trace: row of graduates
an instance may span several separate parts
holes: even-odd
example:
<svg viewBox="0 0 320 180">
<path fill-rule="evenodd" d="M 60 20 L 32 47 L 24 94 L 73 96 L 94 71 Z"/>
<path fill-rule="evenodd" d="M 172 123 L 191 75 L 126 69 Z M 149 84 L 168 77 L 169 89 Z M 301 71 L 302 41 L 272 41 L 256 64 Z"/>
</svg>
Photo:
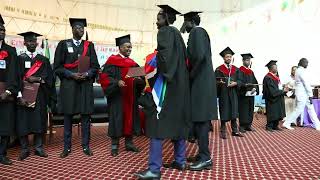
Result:
<svg viewBox="0 0 320 180">
<path fill-rule="evenodd" d="M 133 60 L 129 58 L 132 48 L 129 35 L 116 39 L 120 54 L 109 57 L 100 76 L 100 82 L 108 99 L 110 119 L 108 133 L 112 140 L 111 154 L 114 156 L 118 155 L 119 139 L 124 136 L 126 140 L 126 150 L 136 152 L 140 151 L 133 144 L 132 136 L 140 134 L 140 124 L 138 112 L 138 104 L 142 105 L 146 116 L 146 134 L 150 139 L 149 169 L 135 174 L 141 179 L 153 177 L 160 178 L 160 169 L 162 165 L 162 139 L 170 139 L 174 142 L 175 150 L 175 160 L 165 167 L 180 169 L 186 169 L 186 147 L 185 140 L 189 137 L 191 127 L 195 130 L 200 151 L 189 168 L 196 170 L 211 169 L 212 163 L 208 147 L 209 142 L 208 138 L 209 122 L 213 119 L 217 119 L 217 105 L 216 98 L 218 93 L 221 121 L 225 122 L 237 118 L 238 105 L 232 102 L 232 98 L 236 97 L 234 93 L 238 75 L 238 69 L 229 66 L 232 54 L 229 48 L 222 52 L 226 64 L 216 69 L 216 76 L 212 68 L 211 51 L 209 35 L 203 28 L 199 27 L 200 21 L 199 12 L 184 13 L 184 27 L 189 33 L 188 48 L 186 48 L 180 33 L 175 27 L 171 26 L 176 19 L 176 15 L 181 13 L 166 5 L 159 5 L 161 9 L 157 16 L 157 25 L 159 30 L 157 38 L 157 74 L 148 81 L 152 89 L 158 76 L 163 76 L 166 82 L 166 91 L 161 111 L 157 111 L 151 92 L 140 93 L 144 88 L 145 82 L 143 77 L 135 78 L 127 78 L 126 74 L 129 68 L 139 66 Z M 81 114 L 82 120 L 82 145 L 84 154 L 92 157 L 93 154 L 89 146 L 90 126 L 90 116 L 93 112 L 93 83 L 99 69 L 99 65 L 93 43 L 81 40 L 86 26 L 86 19 L 69 19 L 72 27 L 73 38 L 60 41 L 55 52 L 54 71 L 61 81 L 60 92 L 61 105 L 64 116 L 64 147 L 60 157 L 65 158 L 71 153 L 72 119 L 73 114 Z M 1 82 L 5 82 L 7 87 L 5 92 L 1 94 L 1 114 L 7 115 L 1 121 L 1 152 L 0 156 L 2 164 L 11 164 L 10 160 L 6 156 L 6 142 L 15 129 L 13 122 L 14 110 L 17 106 L 15 101 L 7 101 L 8 97 L 17 97 L 21 83 L 26 74 L 33 74 L 24 80 L 41 83 L 43 90 L 43 102 L 38 102 L 41 97 L 41 87 L 35 109 L 26 108 L 22 98 L 18 98 L 18 103 L 25 109 L 24 113 L 33 114 L 26 122 L 24 127 L 28 127 L 27 133 L 44 133 L 46 128 L 46 118 L 41 117 L 41 123 L 29 122 L 36 116 L 44 116 L 50 95 L 50 91 L 54 89 L 52 72 L 48 59 L 40 55 L 35 59 L 31 47 L 35 46 L 37 34 L 33 33 L 29 34 L 32 38 L 25 38 L 27 48 L 29 52 L 19 56 L 29 63 L 22 63 L 22 68 L 18 68 L 15 50 L 4 43 L 5 30 L 2 22 L 1 36 L 3 35 L 1 48 L 7 51 L 9 55 L 4 57 L 6 64 L 1 76 Z M 90 56 L 90 69 L 84 73 L 78 73 L 79 56 Z M 35 147 L 36 153 L 41 156 L 47 156 L 42 147 L 42 142 L 40 148 Z M 29 156 L 29 148 L 20 154 L 20 160 Z M 25 69 L 20 78 L 16 76 L 18 69 Z M 35 124 L 42 125 L 38 130 L 29 127 Z M 32 67 L 38 67 L 36 72 L 28 73 Z M 234 128 L 233 135 L 240 136 L 242 135 Z M 270 79 L 276 83 L 275 77 L 269 75 Z M 249 129 L 251 125 L 247 123 L 244 129 Z M 221 128 L 223 133 L 225 123 L 222 123 Z M 249 83 L 243 83 L 247 89 Z M 270 91 L 270 98 L 275 93 Z M 220 82 L 215 82 L 217 76 Z M 223 81 L 228 78 L 228 82 Z"/>
<path fill-rule="evenodd" d="M 10 165 L 13 162 L 7 158 L 7 146 L 9 142 L 10 136 L 18 136 L 21 144 L 21 153 L 18 159 L 22 160 L 30 155 L 28 136 L 30 133 L 34 133 L 34 154 L 41 157 L 46 157 L 48 156 L 44 150 L 43 145 L 43 137 L 47 130 L 47 109 L 50 99 L 54 97 L 54 82 L 53 71 L 50 64 L 49 59 L 42 55 L 36 53 L 37 41 L 36 37 L 41 35 L 31 32 L 29 32 L 18 34 L 24 37 L 24 44 L 27 48 L 27 52 L 17 56 L 15 48 L 5 43 L 5 31 L 4 22 L 0 14 L 0 50 L 1 54 L 0 61 L 0 82 L 2 85 L 2 91 L 0 97 L 0 112 L 1 116 L 0 121 L 0 135 L 1 139 L 0 146 L 0 164 Z M 39 87 L 35 107 L 31 107 L 29 103 L 22 96 L 25 82 L 30 83 L 40 83 Z"/>
</svg>

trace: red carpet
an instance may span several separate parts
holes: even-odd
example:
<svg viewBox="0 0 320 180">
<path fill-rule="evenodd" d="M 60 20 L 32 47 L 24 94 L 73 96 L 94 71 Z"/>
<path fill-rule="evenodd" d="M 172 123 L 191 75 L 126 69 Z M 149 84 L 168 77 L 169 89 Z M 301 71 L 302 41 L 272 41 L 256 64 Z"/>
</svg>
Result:
<svg viewBox="0 0 320 180">
<path fill-rule="evenodd" d="M 214 163 L 214 167 L 212 171 L 193 172 L 189 171 L 181 172 L 174 170 L 162 169 L 162 179 L 228 179 L 320 179 L 320 132 L 310 128 L 297 128 L 293 131 L 287 130 L 271 133 L 264 130 L 265 119 L 261 117 L 261 120 L 256 120 L 254 126 L 257 130 L 255 133 L 247 132 L 244 138 L 231 137 L 229 128 L 229 135 L 227 140 L 223 140 L 219 138 L 218 123 L 214 120 L 214 133 L 210 133 L 210 147 L 212 154 Z M 122 139 L 121 144 L 120 155 L 115 158 L 111 157 L 110 152 L 110 140 L 106 135 L 106 127 L 93 127 L 91 146 L 94 153 L 93 157 L 86 157 L 82 152 L 76 128 L 74 131 L 72 154 L 64 160 L 58 157 L 63 147 L 62 140 L 62 128 L 57 128 L 57 133 L 54 137 L 54 142 L 45 148 L 50 156 L 46 159 L 37 157 L 33 155 L 24 161 L 16 161 L 19 151 L 17 148 L 9 150 L 9 157 L 14 161 L 14 165 L 10 166 L 6 166 L 0 165 L 0 179 L 111 179 L 134 179 L 132 173 L 146 168 L 148 155 L 148 139 L 144 137 L 135 138 L 136 145 L 143 151 L 138 154 L 124 152 L 124 143 Z M 164 147 L 164 161 L 168 162 L 172 160 L 173 152 L 171 143 L 166 141 Z M 188 155 L 194 155 L 197 149 L 196 145 L 188 144 Z"/>
</svg>

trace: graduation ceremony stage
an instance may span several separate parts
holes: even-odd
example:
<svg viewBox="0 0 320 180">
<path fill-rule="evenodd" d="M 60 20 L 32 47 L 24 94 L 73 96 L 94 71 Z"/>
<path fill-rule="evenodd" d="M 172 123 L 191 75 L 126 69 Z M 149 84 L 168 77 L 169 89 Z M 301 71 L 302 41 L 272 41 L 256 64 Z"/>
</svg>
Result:
<svg viewBox="0 0 320 180">
<path fill-rule="evenodd" d="M 288 130 L 270 133 L 264 129 L 265 121 L 265 117 L 260 116 L 259 120 L 254 119 L 254 126 L 257 131 L 253 133 L 248 131 L 243 138 L 235 137 L 231 137 L 230 126 L 228 126 L 228 139 L 224 140 L 220 139 L 218 121 L 213 121 L 214 128 L 214 132 L 210 134 L 210 148 L 213 158 L 213 169 L 209 171 L 195 172 L 190 171 L 180 172 L 176 170 L 162 169 L 162 179 L 166 180 L 183 179 L 283 179 L 320 179 L 320 132 L 310 128 L 303 128 L 299 127 L 292 131 Z M 148 148 L 149 142 L 146 137 L 139 137 L 135 139 L 136 144 L 142 151 L 138 154 L 124 152 L 124 140 L 121 140 L 119 155 L 115 158 L 111 157 L 110 152 L 110 140 L 106 135 L 106 127 L 101 127 L 93 126 L 91 134 L 91 147 L 95 156 L 87 157 L 82 153 L 76 128 L 73 131 L 73 143 L 72 154 L 63 160 L 58 157 L 63 147 L 62 138 L 62 128 L 56 128 L 57 133 L 55 135 L 52 144 L 46 146 L 46 150 L 49 155 L 47 159 L 38 157 L 33 155 L 21 162 L 16 160 L 20 150 L 17 148 L 10 149 L 8 153 L 14 164 L 11 166 L 6 166 L 0 165 L 0 179 L 111 179 L 117 180 L 122 179 L 135 179 L 132 173 L 146 168 L 148 157 Z M 173 148 L 170 141 L 165 141 L 164 150 L 164 162 L 168 162 L 172 160 L 173 156 Z M 197 149 L 196 144 L 188 144 L 188 155 L 194 155 Z"/>
</svg>

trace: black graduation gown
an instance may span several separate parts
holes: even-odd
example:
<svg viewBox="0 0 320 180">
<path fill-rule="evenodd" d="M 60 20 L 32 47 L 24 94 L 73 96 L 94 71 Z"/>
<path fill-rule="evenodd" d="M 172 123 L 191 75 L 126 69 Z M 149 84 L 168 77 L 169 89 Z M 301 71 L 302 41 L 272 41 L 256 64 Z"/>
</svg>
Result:
<svg viewBox="0 0 320 180">
<path fill-rule="evenodd" d="M 43 63 L 37 72 L 31 76 L 40 77 L 45 83 L 41 83 L 38 91 L 35 108 L 30 108 L 22 106 L 17 106 L 17 121 L 16 128 L 18 136 L 22 136 L 27 135 L 31 133 L 45 133 L 47 129 L 47 110 L 52 90 L 55 87 L 53 83 L 53 72 L 50 63 L 49 59 L 44 56 L 39 54 L 34 57 L 34 59 L 32 59 L 25 53 L 18 56 L 19 69 L 20 81 L 20 86 L 19 91 L 23 91 L 23 78 L 25 74 L 29 69 L 25 67 L 25 62 L 31 62 L 31 67 L 37 60 L 43 62 Z"/>
<path fill-rule="evenodd" d="M 96 53 L 94 47 L 94 43 L 90 42 L 86 56 L 90 57 L 91 65 L 90 63 L 89 78 L 84 81 L 76 81 L 70 77 L 70 73 L 74 73 L 78 72 L 77 68 L 71 69 L 64 68 L 64 64 L 70 64 L 77 60 L 79 55 L 82 55 L 83 50 L 84 46 L 84 42 L 83 40 L 78 48 L 74 43 L 72 39 L 67 40 L 63 40 L 58 43 L 55 53 L 54 64 L 54 71 L 61 81 L 60 88 L 59 99 L 61 103 L 62 113 L 71 115 L 74 114 L 85 114 L 89 115 L 93 113 L 94 102 L 93 85 L 97 72 L 100 67 L 98 62 Z M 73 52 L 68 52 L 68 47 L 73 47 Z"/>
<path fill-rule="evenodd" d="M 6 69 L 0 69 L 0 82 L 5 82 L 8 90 L 13 93 L 13 97 L 17 96 L 18 88 L 18 78 L 17 71 L 18 67 L 17 62 L 17 57 L 16 50 L 15 48 L 8 45 L 3 42 L 0 50 L 0 54 L 7 52 L 7 57 L 3 58 L 6 62 Z M 7 136 L 14 135 L 15 131 L 15 116 L 16 112 L 15 107 L 15 101 L 11 102 L 1 102 L 0 100 L 0 136 Z"/>
<path fill-rule="evenodd" d="M 220 120 L 223 121 L 230 121 L 230 120 L 238 118 L 239 114 L 238 113 L 238 101 L 237 86 L 233 87 L 227 87 L 228 77 L 229 75 L 227 71 L 226 73 L 226 68 L 224 64 L 223 64 L 216 69 L 215 74 L 218 80 L 220 81 L 219 77 L 220 78 L 225 82 L 227 83 L 223 84 L 218 83 L 217 86 L 217 92 L 219 100 L 219 106 Z M 233 65 L 234 71 L 235 72 L 231 74 L 230 79 L 231 80 L 235 82 L 237 82 L 238 76 L 238 68 L 234 66 Z"/>
<path fill-rule="evenodd" d="M 157 119 L 157 113 L 154 102 L 150 107 L 145 106 L 146 118 L 146 134 L 148 137 L 155 138 L 182 139 L 187 139 L 189 130 L 191 126 L 190 92 L 189 79 L 189 75 L 186 63 L 187 56 L 186 55 L 186 48 L 181 35 L 178 29 L 172 26 L 166 26 L 159 29 L 157 36 L 157 73 L 162 74 L 167 81 L 167 87 L 162 109 L 159 115 L 159 119 Z M 152 99 L 150 93 L 146 99 Z M 152 104 L 147 102 L 146 102 L 146 104 Z"/>
<path fill-rule="evenodd" d="M 102 73 L 108 74 L 109 84 L 105 91 L 105 94 L 107 98 L 108 104 L 109 116 L 108 137 L 120 137 L 124 136 L 123 129 L 124 127 L 123 116 L 125 112 L 123 106 L 123 98 L 122 94 L 121 89 L 118 85 L 118 81 L 121 80 L 121 67 L 106 64 L 103 69 Z M 141 126 L 139 113 L 138 100 L 143 90 L 145 85 L 144 80 L 141 84 L 141 81 L 135 80 L 134 81 L 133 94 L 134 98 L 132 120 L 133 120 L 132 131 L 132 135 L 141 135 Z"/>
<path fill-rule="evenodd" d="M 254 107 L 254 96 L 245 96 L 247 91 L 251 91 L 254 87 L 256 90 L 258 96 L 259 92 L 259 87 L 258 85 L 252 86 L 245 86 L 245 84 L 258 84 L 258 83 L 254 74 L 250 69 L 245 69 L 245 67 L 241 67 L 239 70 L 238 77 L 238 87 L 239 93 L 238 91 L 239 107 L 239 120 L 240 126 L 247 126 L 251 125 L 253 119 Z"/>
<path fill-rule="evenodd" d="M 217 119 L 217 103 L 216 80 L 215 75 L 212 64 L 210 39 L 207 33 L 202 27 L 197 27 L 192 29 L 189 35 L 187 51 L 187 55 L 191 66 L 190 76 L 191 88 L 191 118 L 193 122 L 201 122 L 215 120 Z"/>
<path fill-rule="evenodd" d="M 280 90 L 278 86 L 278 82 L 270 77 L 271 76 L 266 75 L 264 78 L 263 83 L 263 98 L 265 99 L 266 105 L 267 121 L 270 122 L 278 121 L 282 119 L 286 116 L 285 109 L 284 97 L 285 93 L 281 90 Z"/>
</svg>

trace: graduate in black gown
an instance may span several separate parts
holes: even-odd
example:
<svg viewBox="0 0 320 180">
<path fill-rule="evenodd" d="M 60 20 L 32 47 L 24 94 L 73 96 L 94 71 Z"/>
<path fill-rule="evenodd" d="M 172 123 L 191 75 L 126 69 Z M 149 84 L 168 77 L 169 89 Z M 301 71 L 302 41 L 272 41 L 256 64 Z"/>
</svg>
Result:
<svg viewBox="0 0 320 180">
<path fill-rule="evenodd" d="M 67 157 L 71 152 L 72 124 L 72 119 L 73 115 L 80 114 L 81 116 L 82 140 L 82 146 L 84 154 L 91 157 L 93 154 L 89 146 L 90 134 L 90 116 L 93 112 L 94 102 L 93 85 L 97 72 L 100 67 L 98 61 L 93 42 L 81 39 L 84 34 L 84 29 L 87 25 L 86 19 L 70 18 L 69 20 L 72 28 L 73 38 L 60 41 L 57 46 L 55 53 L 54 64 L 54 71 L 61 81 L 59 98 L 60 98 L 62 108 L 62 112 L 64 115 L 64 150 L 60 155 L 61 159 Z M 81 56 L 86 56 L 90 58 L 90 66 L 88 71 L 84 73 L 78 73 L 79 57 Z"/>
<path fill-rule="evenodd" d="M 186 142 L 191 124 L 190 115 L 190 98 L 189 75 L 186 60 L 187 60 L 186 49 L 182 36 L 178 29 L 169 25 L 173 24 L 176 19 L 176 14 L 180 14 L 179 12 L 167 5 L 159 5 L 161 9 L 157 16 L 157 23 L 158 28 L 157 41 L 157 74 L 164 77 L 164 83 L 166 83 L 166 91 L 165 93 L 161 111 L 157 112 L 155 105 L 147 111 L 151 112 L 146 114 L 146 136 L 150 137 L 150 145 L 148 169 L 144 171 L 135 174 L 140 179 L 160 179 L 161 175 L 160 170 L 162 166 L 162 141 L 165 139 L 171 139 L 174 143 L 174 161 L 171 163 L 166 165 L 166 167 L 182 170 L 186 170 L 186 160 L 185 156 L 186 150 Z M 152 83 L 149 86 L 154 87 Z"/>
<path fill-rule="evenodd" d="M 0 116 L 1 114 L 0 123 L 0 163 L 6 165 L 12 164 L 12 162 L 7 156 L 7 146 L 11 135 L 15 135 L 15 113 L 16 115 L 15 106 L 15 98 L 18 92 L 18 80 L 17 69 L 18 67 L 17 62 L 17 58 L 16 49 L 6 44 L 4 40 L 6 31 L 4 26 L 4 22 L 0 14 L 0 83 L 6 87 L 0 93 Z"/>
<path fill-rule="evenodd" d="M 282 130 L 279 126 L 279 122 L 286 116 L 285 109 L 284 95 L 289 91 L 288 87 L 283 89 L 280 79 L 278 75 L 277 65 L 275 60 L 272 60 L 265 66 L 268 67 L 269 71 L 263 80 L 263 99 L 265 99 L 266 104 L 267 122 L 266 126 L 266 130 L 272 132 L 275 130 L 281 131 Z"/>
<path fill-rule="evenodd" d="M 242 65 L 239 69 L 238 80 L 238 84 L 239 96 L 238 94 L 239 102 L 239 125 L 240 125 L 239 129 L 241 133 L 245 133 L 247 131 L 254 131 L 254 127 L 253 129 L 252 125 L 254 110 L 254 97 L 259 94 L 259 86 L 253 71 L 250 69 L 251 63 L 251 58 L 253 58 L 253 56 L 249 53 L 247 54 L 241 54 L 243 62 L 243 67 Z"/>
<path fill-rule="evenodd" d="M 47 107 L 49 104 L 49 98 L 51 95 L 52 90 L 50 89 L 55 88 L 53 81 L 53 72 L 50 63 L 49 59 L 42 55 L 36 52 L 36 47 L 38 46 L 37 39 L 41 35 L 34 32 L 27 32 L 19 34 L 19 35 L 24 37 L 24 44 L 28 50 L 26 52 L 18 56 L 19 72 L 20 83 L 18 96 L 17 103 L 17 115 L 16 130 L 20 140 L 21 148 L 21 152 L 18 160 L 23 160 L 27 158 L 30 154 L 29 144 L 28 137 L 29 134 L 34 134 L 34 143 L 35 155 L 42 157 L 48 157 L 47 153 L 44 151 L 43 144 L 43 139 L 44 135 L 47 131 L 47 124 L 48 118 L 47 111 Z M 28 104 L 22 95 L 24 85 L 24 81 L 31 83 L 40 83 L 36 100 L 35 108 L 28 107 Z"/>
<path fill-rule="evenodd" d="M 238 110 L 238 96 L 237 91 L 238 71 L 239 71 L 237 67 L 231 64 L 232 58 L 234 52 L 227 46 L 220 54 L 224 60 L 224 64 L 218 67 L 215 72 L 217 80 L 217 92 L 219 100 L 219 109 L 221 125 L 221 138 L 226 140 L 226 123 L 231 120 L 232 136 L 243 137 L 243 135 L 239 132 L 238 128 L 237 119 L 239 115 Z"/>
<path fill-rule="evenodd" d="M 200 19 L 199 12 L 192 12 L 194 11 L 184 14 L 184 25 L 186 30 L 189 34 L 189 37 L 187 45 L 187 56 L 190 63 L 191 106 L 191 118 L 199 147 L 198 154 L 195 159 L 196 162 L 190 165 L 190 170 L 194 170 L 197 171 L 212 168 L 212 164 L 209 147 L 209 132 L 211 120 L 217 120 L 217 102 L 216 81 L 215 74 L 213 69 L 210 39 L 205 29 L 199 27 Z"/>
<path fill-rule="evenodd" d="M 102 74 L 100 74 L 100 83 L 104 91 L 108 101 L 109 117 L 108 136 L 111 137 L 112 142 L 111 153 L 112 156 L 117 156 L 119 148 L 119 140 L 121 137 L 125 137 L 125 147 L 127 151 L 139 152 L 139 149 L 133 144 L 133 135 L 137 135 L 141 134 L 139 111 L 137 99 L 140 97 L 141 93 L 145 86 L 145 80 L 141 77 L 131 78 L 126 76 L 129 68 L 139 66 L 136 62 L 129 57 L 131 53 L 132 47 L 130 40 L 130 35 L 126 35 L 118 38 L 116 38 L 116 44 L 119 48 L 119 55 L 111 55 L 106 62 L 103 69 Z"/>
</svg>

